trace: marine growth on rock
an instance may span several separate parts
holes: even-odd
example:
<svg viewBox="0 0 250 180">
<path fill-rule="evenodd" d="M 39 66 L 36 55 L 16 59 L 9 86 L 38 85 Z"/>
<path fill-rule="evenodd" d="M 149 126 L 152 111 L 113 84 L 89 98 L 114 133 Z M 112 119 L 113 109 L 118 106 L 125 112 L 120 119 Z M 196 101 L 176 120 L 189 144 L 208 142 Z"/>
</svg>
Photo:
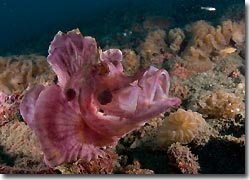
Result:
<svg viewBox="0 0 250 180">
<path fill-rule="evenodd" d="M 118 49 L 111 49 L 103 52 L 100 50 L 98 51 L 95 39 L 91 37 L 84 37 L 77 28 L 65 34 L 60 31 L 54 38 L 49 49 L 48 61 L 58 78 L 58 83 L 47 87 L 38 84 L 25 95 L 20 107 L 21 114 L 29 126 L 33 129 L 41 144 L 46 164 L 52 167 L 63 163 L 79 160 L 88 161 L 104 153 L 100 148 L 109 145 L 113 145 L 123 136 L 129 132 L 141 126 L 148 120 L 165 111 L 169 108 L 176 105 L 180 105 L 181 101 L 179 98 L 170 98 L 168 94 L 170 86 L 170 78 L 167 70 L 160 70 L 152 66 L 139 72 L 133 76 L 127 76 L 123 73 L 122 58 L 122 52 Z"/>
</svg>

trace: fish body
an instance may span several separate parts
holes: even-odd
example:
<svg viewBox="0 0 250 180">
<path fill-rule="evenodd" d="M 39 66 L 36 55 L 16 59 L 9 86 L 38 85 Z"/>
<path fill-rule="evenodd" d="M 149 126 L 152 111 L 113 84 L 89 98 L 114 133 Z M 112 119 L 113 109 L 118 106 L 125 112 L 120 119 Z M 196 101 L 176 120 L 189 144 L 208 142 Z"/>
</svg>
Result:
<svg viewBox="0 0 250 180">
<path fill-rule="evenodd" d="M 46 87 L 41 84 L 37 85 L 26 94 L 20 106 L 20 111 L 24 120 L 34 131 L 41 145 L 45 162 L 48 166 L 53 167 L 68 162 L 73 162 L 79 159 L 86 162 L 105 154 L 100 147 L 115 145 L 121 137 L 145 124 L 147 120 L 157 116 L 173 106 L 179 106 L 181 102 L 180 98 L 169 97 L 170 79 L 169 73 L 164 69 L 158 69 L 152 66 L 139 72 L 136 76 L 131 77 L 124 74 L 122 62 L 122 52 L 118 49 L 110 49 L 103 52 L 98 50 L 96 40 L 89 36 L 82 36 L 79 30 L 77 29 L 64 33 L 60 32 L 56 35 L 51 43 L 47 60 L 56 74 L 59 82 L 50 86 Z"/>
<path fill-rule="evenodd" d="M 217 9 L 213 7 L 201 7 L 202 10 L 213 11 L 215 11 Z"/>
<path fill-rule="evenodd" d="M 236 52 L 237 49 L 232 47 L 227 47 L 227 48 L 220 50 L 220 54 L 230 54 Z"/>
</svg>

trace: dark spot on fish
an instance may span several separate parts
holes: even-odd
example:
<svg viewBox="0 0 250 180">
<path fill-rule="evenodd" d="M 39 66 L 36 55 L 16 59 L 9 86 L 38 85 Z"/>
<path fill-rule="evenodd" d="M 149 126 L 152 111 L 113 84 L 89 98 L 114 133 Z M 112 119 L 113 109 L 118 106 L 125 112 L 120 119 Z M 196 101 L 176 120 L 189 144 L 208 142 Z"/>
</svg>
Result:
<svg viewBox="0 0 250 180">
<path fill-rule="evenodd" d="M 74 99 L 76 95 L 76 92 L 72 89 L 71 88 L 66 91 L 66 95 L 67 101 L 70 101 Z"/>
<path fill-rule="evenodd" d="M 101 76 L 106 74 L 109 73 L 109 69 L 107 65 L 108 64 L 101 63 L 100 64 L 94 65 L 91 70 L 91 72 L 93 75 L 97 74 Z"/>
<path fill-rule="evenodd" d="M 118 65 L 118 61 L 112 61 L 112 63 L 115 67 L 116 66 Z"/>
<path fill-rule="evenodd" d="M 98 73 L 99 75 L 103 75 L 109 73 L 109 69 L 107 65 L 108 64 L 99 64 L 98 67 Z"/>
<path fill-rule="evenodd" d="M 100 109 L 99 112 L 104 113 L 104 110 L 102 109 Z"/>
<path fill-rule="evenodd" d="M 103 91 L 99 94 L 97 98 L 99 102 L 101 105 L 105 105 L 111 102 L 112 100 L 112 95 L 110 91 L 109 90 L 105 90 Z"/>
</svg>

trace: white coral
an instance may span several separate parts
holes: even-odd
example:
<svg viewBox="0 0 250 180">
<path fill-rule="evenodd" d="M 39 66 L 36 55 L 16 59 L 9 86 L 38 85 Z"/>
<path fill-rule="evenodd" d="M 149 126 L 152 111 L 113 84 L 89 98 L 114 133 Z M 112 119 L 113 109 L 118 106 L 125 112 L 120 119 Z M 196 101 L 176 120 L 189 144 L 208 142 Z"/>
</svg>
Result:
<svg viewBox="0 0 250 180">
<path fill-rule="evenodd" d="M 197 113 L 198 112 L 193 112 L 190 110 L 186 111 L 182 109 L 178 109 L 175 113 L 171 113 L 167 119 L 164 119 L 163 125 L 159 128 L 158 137 L 159 143 L 162 145 L 175 142 L 179 142 L 182 144 L 186 144 L 192 141 L 195 137 L 201 130 L 206 124 L 205 120 L 202 118 L 201 114 Z"/>
</svg>

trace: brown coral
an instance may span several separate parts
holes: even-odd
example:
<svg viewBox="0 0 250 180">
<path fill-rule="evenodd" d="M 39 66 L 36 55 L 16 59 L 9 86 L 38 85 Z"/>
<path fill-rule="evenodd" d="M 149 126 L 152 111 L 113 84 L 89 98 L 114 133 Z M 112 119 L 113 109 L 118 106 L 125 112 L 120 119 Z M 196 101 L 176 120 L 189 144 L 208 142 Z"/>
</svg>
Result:
<svg viewBox="0 0 250 180">
<path fill-rule="evenodd" d="M 194 71 L 198 72 L 198 73 L 207 71 L 211 69 L 212 65 L 212 63 L 210 59 L 206 53 L 200 49 L 197 49 L 193 47 L 190 47 L 188 54 L 186 54 L 184 55 L 184 59 L 186 59 L 188 63 L 187 64 L 187 68 Z"/>
<path fill-rule="evenodd" d="M 208 70 L 212 67 L 212 64 L 209 57 L 210 53 L 215 49 L 221 49 L 225 47 L 227 43 L 223 37 L 222 33 L 218 30 L 215 29 L 215 28 L 204 21 L 197 21 L 197 22 L 186 28 L 190 33 L 191 31 L 192 37 L 193 36 L 183 54 L 183 58 L 188 61 L 188 68 L 193 70 L 197 72 L 204 72 Z M 220 36 L 221 40 L 219 42 L 218 40 Z"/>
<path fill-rule="evenodd" d="M 245 33 L 245 23 L 242 21 L 238 22 L 234 22 L 229 20 L 222 22 L 222 32 L 228 43 L 229 42 L 231 38 L 236 44 L 236 45 L 240 45 L 239 46 L 245 43 L 245 38 L 246 40 Z"/>
<path fill-rule="evenodd" d="M 244 49 L 241 47 L 245 41 L 245 24 L 242 22 L 239 23 L 230 21 L 225 21 L 220 25 L 216 27 L 211 26 L 211 25 L 204 21 L 198 21 L 191 25 L 187 27 L 187 31 L 191 32 L 192 38 L 188 45 L 183 53 L 182 57 L 186 60 L 189 69 L 198 72 L 203 72 L 207 71 L 212 68 L 211 56 L 214 54 L 220 54 L 219 52 L 229 46 L 230 40 L 234 41 L 236 43 L 236 47 L 240 50 Z"/>
<path fill-rule="evenodd" d="M 179 28 L 173 28 L 175 29 L 171 29 L 169 32 L 169 35 L 168 35 L 170 43 L 171 43 L 169 47 L 171 50 L 173 54 L 177 54 L 180 50 L 181 45 L 184 39 L 185 39 L 185 35 L 183 31 Z"/>
<path fill-rule="evenodd" d="M 182 109 L 179 109 L 175 112 L 170 114 L 168 118 L 164 119 L 163 125 L 159 128 L 158 137 L 159 143 L 162 145 L 169 144 L 175 142 L 180 142 L 181 144 L 185 144 L 189 143 L 198 135 L 200 135 L 200 132 L 204 131 L 205 127 L 207 127 L 206 121 L 202 118 L 201 114 L 197 113 L 198 112 L 193 112 L 190 110 L 186 111 Z"/>
<path fill-rule="evenodd" d="M 32 55 L 26 55 L 22 56 L 17 56 L 5 57 L 7 58 L 0 57 L 0 90 L 7 94 L 10 94 L 15 91 L 20 91 L 25 89 L 34 78 L 36 75 L 41 74 L 45 72 L 49 69 L 47 64 L 46 59 L 44 56 Z"/>
<path fill-rule="evenodd" d="M 224 36 L 228 43 L 231 39 L 235 44 L 236 49 L 237 47 L 237 51 L 241 53 L 241 55 L 245 56 L 246 35 L 245 28 L 246 30 L 246 25 L 244 21 L 234 22 L 236 21 L 227 20 L 222 22 L 222 32 Z"/>
<path fill-rule="evenodd" d="M 244 115 L 244 104 L 241 98 L 236 96 L 234 93 L 230 93 L 219 91 L 214 93 L 213 93 L 208 96 L 203 97 L 199 103 L 202 112 L 208 115 L 218 118 L 234 118 L 236 114 L 240 114 L 243 113 Z"/>
<path fill-rule="evenodd" d="M 121 52 L 123 52 L 123 60 L 122 62 L 125 74 L 131 76 L 132 76 L 136 73 L 140 66 L 139 58 L 138 57 L 135 52 L 129 49 L 125 49 Z"/>
<path fill-rule="evenodd" d="M 166 35 L 164 30 L 157 30 L 155 31 L 149 32 L 149 33 L 146 38 L 145 42 L 144 42 L 140 45 L 139 50 L 141 58 L 141 63 L 142 67 L 147 67 L 150 65 L 156 66 L 156 67 L 160 68 L 162 65 L 164 59 L 164 55 L 163 55 L 167 48 L 167 44 L 165 42 Z"/>
</svg>

